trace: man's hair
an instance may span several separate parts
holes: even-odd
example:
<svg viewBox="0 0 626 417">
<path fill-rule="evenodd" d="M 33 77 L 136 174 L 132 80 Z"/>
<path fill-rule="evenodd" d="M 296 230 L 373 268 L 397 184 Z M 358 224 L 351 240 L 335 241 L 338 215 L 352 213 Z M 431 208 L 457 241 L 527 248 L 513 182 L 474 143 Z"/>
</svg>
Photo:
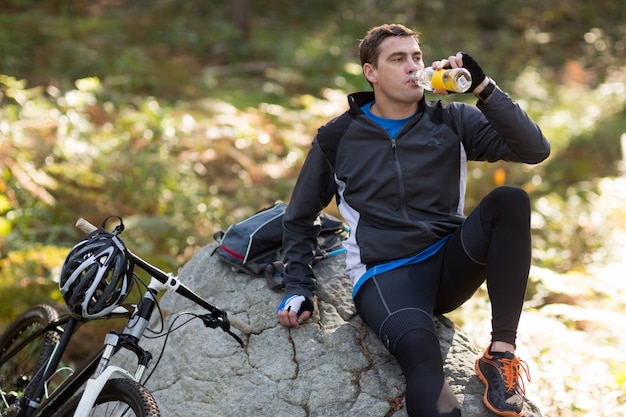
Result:
<svg viewBox="0 0 626 417">
<path fill-rule="evenodd" d="M 369 63 L 376 67 L 380 51 L 379 50 L 380 44 L 387 38 L 393 36 L 405 37 L 406 36 L 413 36 L 419 43 L 419 34 L 401 24 L 385 24 L 383 25 L 374 27 L 368 31 L 365 37 L 361 41 L 359 45 L 359 52 L 361 64 Z"/>
</svg>

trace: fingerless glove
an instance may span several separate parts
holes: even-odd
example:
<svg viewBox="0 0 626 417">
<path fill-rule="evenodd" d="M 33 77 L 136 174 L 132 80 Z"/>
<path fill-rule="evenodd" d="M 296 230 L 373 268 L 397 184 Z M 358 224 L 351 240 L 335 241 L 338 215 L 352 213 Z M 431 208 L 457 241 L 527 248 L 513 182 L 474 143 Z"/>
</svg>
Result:
<svg viewBox="0 0 626 417">
<path fill-rule="evenodd" d="M 312 300 L 306 297 L 298 295 L 294 295 L 285 297 L 277 309 L 276 314 L 281 311 L 295 311 L 298 316 L 304 311 L 308 311 L 313 312 L 314 308 Z"/>
<path fill-rule="evenodd" d="M 462 55 L 463 67 L 469 71 L 471 75 L 472 79 L 472 83 L 467 93 L 472 93 L 476 88 L 479 85 L 485 80 L 486 76 L 483 70 L 479 64 L 468 54 L 464 52 L 461 52 Z"/>
</svg>

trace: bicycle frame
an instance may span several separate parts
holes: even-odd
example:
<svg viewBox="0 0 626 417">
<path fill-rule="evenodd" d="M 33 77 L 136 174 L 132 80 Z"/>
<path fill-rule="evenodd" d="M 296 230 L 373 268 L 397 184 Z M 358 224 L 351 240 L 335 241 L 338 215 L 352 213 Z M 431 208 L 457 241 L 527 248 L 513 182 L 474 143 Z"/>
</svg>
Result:
<svg viewBox="0 0 626 417">
<path fill-rule="evenodd" d="M 87 383 L 97 367 L 104 348 L 102 348 L 97 354 L 93 355 L 85 365 L 75 373 L 64 381 L 53 393 L 52 395 L 43 401 L 39 407 L 31 412 L 27 412 L 26 416 L 38 416 L 36 417 L 50 416 L 60 409 L 61 406 L 69 401 L 75 393 L 79 391 L 83 385 Z"/>
<path fill-rule="evenodd" d="M 86 320 L 68 315 L 64 316 L 40 331 L 38 335 L 53 330 L 59 332 L 61 337 L 44 369 L 44 376 L 35 392 L 34 398 L 43 398 L 40 403 L 30 399 L 19 414 L 28 417 L 46 417 L 54 415 L 77 393 L 85 387 L 74 413 L 74 417 L 85 417 L 89 414 L 106 383 L 114 377 L 128 378 L 140 383 L 144 372 L 148 367 L 152 359 L 152 355 L 140 347 L 139 343 L 149 325 L 150 319 L 156 305 L 156 297 L 160 291 L 173 291 L 207 310 L 209 314 L 199 315 L 206 327 L 215 328 L 219 327 L 237 340 L 243 348 L 243 341 L 230 330 L 230 325 L 226 312 L 206 301 L 184 285 L 173 274 L 164 272 L 129 252 L 138 267 L 151 275 L 151 280 L 143 296 L 132 314 L 124 308 L 124 313 L 114 312 L 109 317 L 128 317 L 128 322 L 121 332 L 109 332 L 105 339 L 105 345 L 73 374 L 65 379 L 48 397 L 44 398 L 50 378 L 56 373 L 64 353 L 76 329 Z M 138 363 L 134 376 L 124 368 L 110 364 L 111 358 L 122 348 L 132 351 L 137 357 Z M 87 233 L 93 230 L 95 226 L 80 220 L 76 225 Z M 239 329 L 246 329 L 245 324 L 239 323 Z"/>
<path fill-rule="evenodd" d="M 89 379 L 93 375 L 102 356 L 105 350 L 104 346 L 98 352 L 88 359 L 84 365 L 59 385 L 52 395 L 45 399 L 40 403 L 30 401 L 24 414 L 26 417 L 35 416 L 46 416 L 51 415 L 63 405 L 68 402 L 71 398 Z M 35 398 L 42 398 L 47 390 L 46 384 L 56 371 L 62 358 L 63 354 L 70 343 L 72 337 L 77 329 L 84 321 L 68 315 L 64 315 L 57 320 L 30 337 L 29 340 L 49 331 L 56 331 L 60 333 L 61 337 L 52 354 L 44 370 L 44 377 L 41 384 L 36 391 Z M 130 313 L 125 310 L 125 312 L 114 313 L 106 318 L 113 318 L 130 317 Z"/>
<path fill-rule="evenodd" d="M 47 326 L 32 334 L 9 352 L 3 357 L 8 361 L 25 346 L 37 338 L 48 332 L 53 331 L 60 333 L 61 337 L 43 370 L 44 376 L 41 384 L 35 392 L 34 398 L 42 398 L 47 389 L 46 384 L 58 367 L 64 352 L 69 344 L 72 336 L 76 330 L 84 321 L 67 315 L 63 315 Z M 70 399 L 73 394 L 93 375 L 104 349 L 103 348 L 89 359 L 83 367 L 66 380 L 55 390 L 54 394 L 40 403 L 30 400 L 23 405 L 23 411 L 18 415 L 31 416 L 40 416 L 49 415 L 48 410 L 56 410 Z M 130 317 L 129 311 L 123 313 L 112 314 L 107 318 L 122 317 Z"/>
</svg>

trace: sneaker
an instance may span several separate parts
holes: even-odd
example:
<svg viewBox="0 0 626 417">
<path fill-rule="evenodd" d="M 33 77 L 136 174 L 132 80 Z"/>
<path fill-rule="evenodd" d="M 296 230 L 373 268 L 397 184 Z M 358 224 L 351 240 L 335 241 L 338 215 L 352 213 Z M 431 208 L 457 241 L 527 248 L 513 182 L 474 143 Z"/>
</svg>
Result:
<svg viewBox="0 0 626 417">
<path fill-rule="evenodd" d="M 499 416 L 510 417 L 519 417 L 523 415 L 523 409 L 524 401 L 522 395 L 526 393 L 520 370 L 523 370 L 529 382 L 530 380 L 529 373 L 527 364 L 518 358 L 511 352 L 501 353 L 490 353 L 488 348 L 482 356 L 475 361 L 475 369 L 478 376 L 486 386 L 483 398 L 483 401 L 487 408 Z"/>
</svg>

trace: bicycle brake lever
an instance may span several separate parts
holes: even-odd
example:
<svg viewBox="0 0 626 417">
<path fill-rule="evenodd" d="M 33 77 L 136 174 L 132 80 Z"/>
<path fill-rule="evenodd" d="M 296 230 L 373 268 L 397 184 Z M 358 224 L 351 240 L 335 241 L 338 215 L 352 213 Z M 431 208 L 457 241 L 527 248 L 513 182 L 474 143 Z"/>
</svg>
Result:
<svg viewBox="0 0 626 417">
<path fill-rule="evenodd" d="M 204 315 L 199 316 L 202 320 L 205 326 L 206 327 L 215 328 L 219 327 L 225 332 L 235 339 L 240 345 L 243 349 L 245 346 L 243 340 L 237 335 L 230 330 L 230 323 L 228 320 L 226 311 L 222 311 L 219 317 L 216 317 L 213 313 L 208 313 Z"/>
<path fill-rule="evenodd" d="M 225 319 L 225 313 L 221 311 L 221 315 L 216 317 L 213 313 L 209 313 L 202 315 L 199 316 L 202 320 L 206 328 L 207 327 L 215 329 L 213 328 L 221 327 L 224 325 Z"/>
</svg>

